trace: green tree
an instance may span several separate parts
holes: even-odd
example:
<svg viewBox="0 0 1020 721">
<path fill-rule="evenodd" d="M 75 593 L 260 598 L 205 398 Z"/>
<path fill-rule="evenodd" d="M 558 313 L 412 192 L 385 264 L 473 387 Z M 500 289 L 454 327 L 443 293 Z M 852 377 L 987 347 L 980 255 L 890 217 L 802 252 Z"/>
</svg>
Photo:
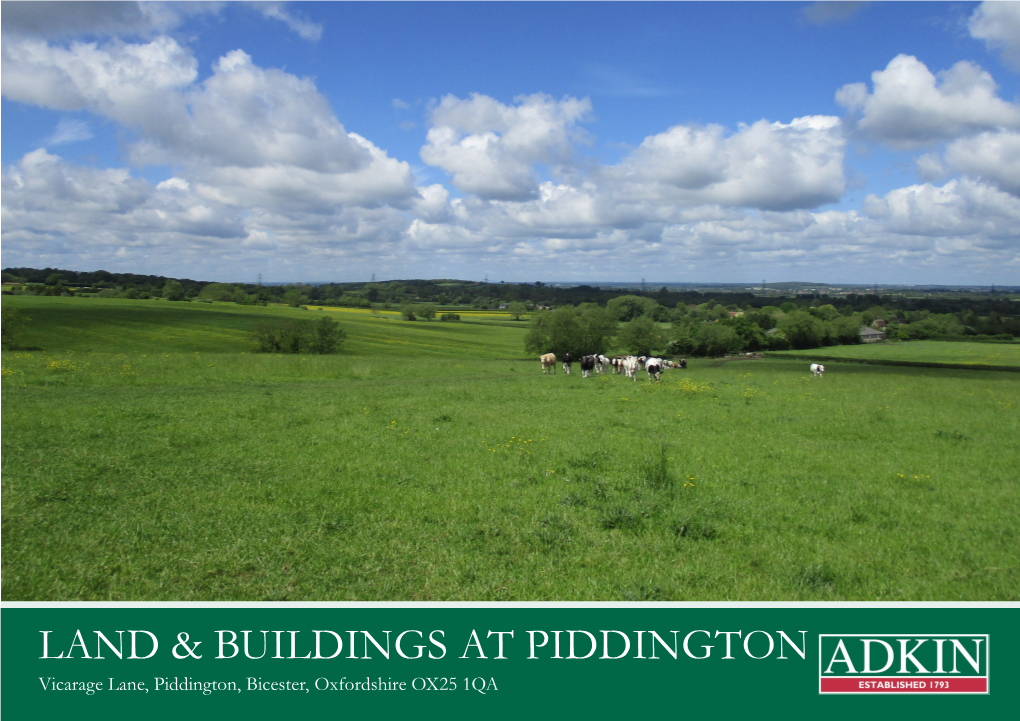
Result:
<svg viewBox="0 0 1020 721">
<path fill-rule="evenodd" d="M 965 329 L 962 323 L 952 314 L 933 314 L 927 315 L 922 319 L 904 326 L 899 326 L 898 335 L 905 339 L 924 339 L 963 335 Z"/>
<path fill-rule="evenodd" d="M 612 343 L 617 327 L 616 321 L 606 309 L 596 306 L 589 306 L 582 309 L 571 306 L 562 306 L 553 311 L 541 311 L 534 313 L 531 317 L 529 330 L 525 337 L 525 350 L 529 353 L 539 354 L 553 352 L 559 356 L 568 352 L 578 355 L 585 355 L 606 352 Z"/>
<path fill-rule="evenodd" d="M 541 354 L 552 352 L 559 356 L 566 352 L 579 353 L 583 335 L 579 311 L 572 306 L 563 306 L 552 311 L 541 311 L 534 313 L 531 317 L 529 329 L 525 337 L 525 349 L 526 353 Z"/>
<path fill-rule="evenodd" d="M 437 304 L 429 302 L 420 304 L 417 307 L 417 315 L 424 320 L 429 321 L 435 317 L 437 312 Z"/>
<path fill-rule="evenodd" d="M 743 341 L 734 328 L 721 322 L 703 324 L 699 330 L 698 335 L 697 354 L 710 357 L 724 355 L 737 352 L 743 347 Z"/>
<path fill-rule="evenodd" d="M 606 305 L 607 309 L 621 322 L 627 322 L 644 315 L 651 315 L 658 304 L 654 299 L 634 295 L 623 295 L 609 300 Z"/>
<path fill-rule="evenodd" d="M 233 301 L 236 288 L 232 285 L 224 283 L 210 283 L 203 287 L 199 293 L 198 298 L 202 300 L 227 301 Z"/>
<path fill-rule="evenodd" d="M 778 327 L 784 334 L 794 349 L 803 349 L 821 347 L 825 337 L 825 327 L 822 321 L 805 311 L 794 311 L 779 321 Z"/>
<path fill-rule="evenodd" d="M 654 349 L 662 347 L 664 339 L 658 327 L 650 318 L 642 316 L 637 318 L 626 324 L 619 334 L 619 345 L 636 355 L 650 355 Z"/>
<path fill-rule="evenodd" d="M 513 320 L 520 320 L 527 312 L 527 307 L 523 302 L 515 301 L 508 304 L 507 310 Z"/>
<path fill-rule="evenodd" d="M 861 341 L 859 333 L 860 324 L 855 317 L 838 317 L 827 324 L 827 330 L 828 342 L 831 344 L 859 344 Z"/>
<path fill-rule="evenodd" d="M 839 316 L 839 311 L 831 304 L 819 305 L 815 310 L 817 316 L 827 321 L 831 321 Z"/>
<path fill-rule="evenodd" d="M 171 301 L 181 301 L 185 299 L 186 293 L 185 289 L 182 284 L 178 281 L 171 279 L 166 282 L 162 291 L 163 297 Z"/>
<path fill-rule="evenodd" d="M 774 319 L 768 314 L 764 312 L 752 312 L 746 313 L 745 316 L 749 321 L 759 326 L 764 331 L 771 330 L 775 325 Z"/>
<path fill-rule="evenodd" d="M 772 332 L 767 334 L 766 337 L 767 348 L 774 351 L 781 350 L 789 350 L 791 347 L 789 340 L 781 330 L 776 329 Z"/>
<path fill-rule="evenodd" d="M 0 345 L 7 348 L 14 349 L 19 348 L 29 319 L 21 314 L 18 309 L 10 306 L 4 306 L 0 312 Z"/>
<path fill-rule="evenodd" d="M 294 307 L 300 307 L 306 300 L 302 295 L 301 291 L 295 288 L 293 288 L 288 290 L 284 293 L 283 302 L 289 306 Z"/>
<path fill-rule="evenodd" d="M 697 326 L 692 323 L 680 324 L 674 323 L 672 330 L 672 338 L 666 348 L 666 352 L 671 355 L 676 355 L 685 356 L 694 354 L 697 344 Z"/>
<path fill-rule="evenodd" d="M 416 307 L 412 304 L 406 304 L 401 307 L 400 311 L 402 316 L 405 321 L 416 321 Z"/>
<path fill-rule="evenodd" d="M 721 323 L 734 329 L 742 342 L 742 350 L 757 351 L 763 348 L 766 343 L 765 334 L 759 325 L 753 322 L 748 317 L 744 316 L 725 321 L 721 321 Z"/>
<path fill-rule="evenodd" d="M 593 354 L 604 354 L 609 350 L 618 331 L 618 323 L 609 310 L 592 303 L 581 311 L 581 342 L 576 351 L 582 355 Z"/>
<path fill-rule="evenodd" d="M 327 316 L 324 316 L 312 324 L 309 345 L 309 350 L 314 353 L 329 354 L 338 352 L 346 338 L 346 333 L 334 319 Z"/>
<path fill-rule="evenodd" d="M 290 319 L 258 321 L 250 332 L 250 336 L 255 343 L 257 351 L 271 353 L 298 353 L 310 349 L 315 335 L 315 329 L 311 321 Z"/>
</svg>

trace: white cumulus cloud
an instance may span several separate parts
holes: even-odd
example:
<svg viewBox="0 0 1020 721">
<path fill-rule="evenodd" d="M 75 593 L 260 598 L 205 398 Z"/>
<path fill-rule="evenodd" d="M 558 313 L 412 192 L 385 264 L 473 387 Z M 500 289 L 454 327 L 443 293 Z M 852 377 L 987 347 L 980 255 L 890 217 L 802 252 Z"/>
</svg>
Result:
<svg viewBox="0 0 1020 721">
<path fill-rule="evenodd" d="M 996 0 L 991 2 L 982 2 L 971 15 L 968 24 L 971 36 L 983 40 L 989 48 L 1001 51 L 1004 61 L 1020 72 L 1020 2 Z"/>
<path fill-rule="evenodd" d="M 958 140 L 948 145 L 945 155 L 946 162 L 957 171 L 988 182 L 1020 198 L 1020 132 L 996 131 Z"/>
<path fill-rule="evenodd" d="M 543 94 L 516 97 L 516 105 L 508 106 L 488 96 L 474 94 L 467 101 L 448 94 L 432 111 L 426 145 L 421 150 L 421 157 L 428 164 L 442 168 L 453 176 L 453 183 L 462 190 L 484 198 L 504 200 L 522 200 L 536 196 L 539 181 L 534 168 L 535 163 L 563 163 L 570 159 L 573 129 L 591 110 L 590 100 L 568 97 L 558 101 Z"/>
<path fill-rule="evenodd" d="M 665 203 L 692 205 L 715 204 L 779 210 L 812 207 L 838 200 L 846 188 L 842 165 L 846 143 L 838 118 L 827 116 L 810 116 L 794 119 L 790 124 L 762 121 L 742 127 L 734 135 L 726 136 L 720 126 L 696 127 L 676 126 L 663 133 L 649 137 L 619 165 L 604 172 L 608 182 L 603 192 L 631 199 L 656 198 Z"/>
<path fill-rule="evenodd" d="M 996 95 L 997 87 L 991 75 L 970 61 L 960 61 L 947 70 L 934 74 L 918 59 L 909 55 L 898 55 L 883 70 L 872 73 L 873 92 L 869 93 L 864 82 L 842 86 L 836 93 L 836 102 L 861 115 L 857 126 L 866 137 L 887 143 L 896 148 L 907 149 L 993 129 L 1020 127 L 1020 106 L 1003 100 Z"/>
</svg>

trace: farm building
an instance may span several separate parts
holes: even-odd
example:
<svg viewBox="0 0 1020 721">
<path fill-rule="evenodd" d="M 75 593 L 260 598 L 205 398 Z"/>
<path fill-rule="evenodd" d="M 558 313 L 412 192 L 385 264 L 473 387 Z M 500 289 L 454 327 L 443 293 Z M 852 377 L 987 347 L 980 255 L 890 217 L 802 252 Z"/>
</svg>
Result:
<svg viewBox="0 0 1020 721">
<path fill-rule="evenodd" d="M 862 342 L 867 343 L 872 343 L 884 341 L 887 337 L 885 332 L 868 327 L 861 327 L 859 334 Z"/>
</svg>

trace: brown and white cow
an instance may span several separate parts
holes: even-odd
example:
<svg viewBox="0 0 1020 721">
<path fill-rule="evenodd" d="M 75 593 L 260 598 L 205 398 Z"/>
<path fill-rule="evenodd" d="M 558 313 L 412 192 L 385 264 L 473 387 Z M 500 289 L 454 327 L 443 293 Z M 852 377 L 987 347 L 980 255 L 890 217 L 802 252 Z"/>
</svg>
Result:
<svg viewBox="0 0 1020 721">
<path fill-rule="evenodd" d="M 556 371 L 556 357 L 554 353 L 547 353 L 540 356 L 540 360 L 543 374 L 546 374 L 550 369 L 554 375 Z"/>
</svg>

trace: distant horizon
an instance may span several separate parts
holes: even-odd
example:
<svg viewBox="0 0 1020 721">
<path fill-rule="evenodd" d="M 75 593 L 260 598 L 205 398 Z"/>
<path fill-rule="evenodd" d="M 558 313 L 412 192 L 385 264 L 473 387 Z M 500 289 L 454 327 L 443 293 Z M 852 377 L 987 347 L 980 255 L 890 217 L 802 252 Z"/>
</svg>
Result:
<svg viewBox="0 0 1020 721">
<path fill-rule="evenodd" d="M 762 289 L 761 283 L 752 281 L 743 282 L 709 281 L 669 281 L 644 279 L 643 281 L 605 280 L 538 280 L 544 285 L 560 287 L 596 286 L 603 287 L 624 287 L 645 286 L 645 291 L 654 291 L 662 287 L 711 286 Z M 791 280 L 785 281 L 766 282 L 764 289 L 778 289 L 782 286 L 871 289 L 876 286 L 880 289 L 887 288 L 950 288 L 1000 290 L 1013 292 L 1020 291 L 1020 285 L 947 283 L 918 284 L 900 283 L 846 283 L 823 281 L 806 281 Z M 534 285 L 536 281 L 510 280 L 481 280 L 442 276 L 444 277 L 410 277 L 352 280 L 261 280 L 262 285 L 286 285 L 290 284 L 313 285 L 423 281 L 429 282 L 444 281 L 497 285 L 503 284 Z M 93 270 L 78 270 L 67 268 L 48 267 L 31 269 L 39 271 L 46 269 L 79 273 L 106 272 L 156 276 L 191 280 L 202 283 L 221 283 L 255 285 L 258 280 L 208 280 L 179 275 L 175 276 L 162 273 L 136 273 L 132 271 L 111 271 L 100 268 Z M 9 266 L 2 270 L 6 273 L 29 266 Z"/>
</svg>

